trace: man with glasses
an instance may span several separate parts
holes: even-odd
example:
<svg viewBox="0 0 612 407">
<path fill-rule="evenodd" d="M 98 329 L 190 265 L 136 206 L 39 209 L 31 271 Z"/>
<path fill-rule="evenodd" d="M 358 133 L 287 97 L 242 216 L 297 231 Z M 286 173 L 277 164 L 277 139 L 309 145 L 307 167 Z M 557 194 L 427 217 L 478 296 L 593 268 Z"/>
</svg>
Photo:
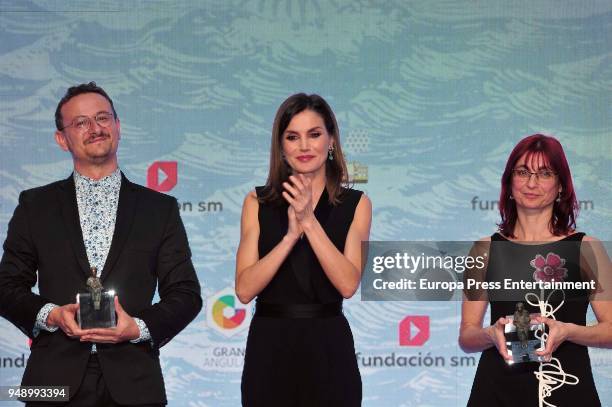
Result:
<svg viewBox="0 0 612 407">
<path fill-rule="evenodd" d="M 119 170 L 117 156 L 120 134 L 120 123 L 111 99 L 103 89 L 92 82 L 69 88 L 58 104 L 55 115 L 57 144 L 72 156 L 75 171 L 67 179 L 22 192 L 9 226 L 0 267 L 0 315 L 6 318 L 32 339 L 31 352 L 21 386 L 69 386 L 70 406 L 118 405 L 158 406 L 167 404 L 158 350 L 192 321 L 201 309 L 200 286 L 191 261 L 191 253 L 175 199 L 132 183 Z M 86 291 L 93 274 L 104 285 L 115 290 L 116 328 L 81 329 L 75 319 L 79 305 L 74 302 L 76 293 Z M 157 285 L 160 301 L 151 305 Z M 38 278 L 39 294 L 31 292 Z"/>
</svg>

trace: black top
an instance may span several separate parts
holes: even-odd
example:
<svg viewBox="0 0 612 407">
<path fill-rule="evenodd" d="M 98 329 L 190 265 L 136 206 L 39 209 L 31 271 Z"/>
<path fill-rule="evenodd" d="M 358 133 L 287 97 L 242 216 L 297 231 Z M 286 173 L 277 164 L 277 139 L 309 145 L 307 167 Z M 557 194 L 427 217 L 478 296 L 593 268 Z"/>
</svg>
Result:
<svg viewBox="0 0 612 407">
<path fill-rule="evenodd" d="M 584 280 L 580 268 L 580 246 L 585 233 L 575 233 L 557 241 L 535 244 L 527 244 L 510 241 L 500 234 L 496 233 L 491 237 L 490 260 L 486 273 L 486 281 L 491 282 L 499 282 L 503 288 L 504 279 L 511 279 L 515 282 L 521 280 L 528 282 L 537 281 L 536 277 L 547 279 L 556 278 L 556 281 L 573 282 L 579 282 Z M 514 305 L 519 301 L 524 302 L 530 312 L 539 312 L 538 308 L 530 307 L 525 300 L 525 294 L 531 292 L 540 296 L 541 292 L 538 288 L 529 290 L 495 290 L 489 293 L 489 298 L 491 302 L 491 323 L 495 322 L 498 318 L 514 314 Z M 568 307 L 562 306 L 555 314 L 556 319 L 585 325 L 585 317 L 581 310 L 588 306 L 590 292 L 586 290 L 564 290 L 563 294 L 558 290 L 550 296 L 549 303 L 555 307 L 562 301 L 578 301 L 581 305 L 577 307 Z M 552 290 L 546 290 L 545 296 L 549 295 Z M 543 265 L 538 272 L 537 267 Z"/>
<path fill-rule="evenodd" d="M 496 232 L 491 238 L 490 257 L 486 277 L 486 281 L 503 281 L 504 277 L 514 280 L 536 281 L 536 266 L 554 266 L 546 270 L 558 277 L 563 275 L 562 281 L 583 281 L 580 270 L 580 248 L 584 233 L 576 233 L 558 241 L 534 245 L 512 242 Z M 507 365 L 494 346 L 482 352 L 468 404 L 470 406 L 490 405 L 509 406 L 536 406 L 538 398 L 538 381 L 533 372 L 538 370 L 539 363 L 533 362 Z M 593 379 L 587 347 L 565 340 L 552 355 L 559 359 L 564 372 L 577 376 L 580 381 L 577 385 L 565 384 L 551 394 L 546 401 L 559 406 L 566 405 L 596 406 L 600 405 Z M 565 300 L 561 308 L 554 312 L 555 319 L 584 326 L 586 322 L 586 314 L 589 302 L 589 291 L 579 290 L 565 290 Z M 530 306 L 524 299 L 524 294 L 530 291 L 540 296 L 542 292 L 538 289 L 519 292 L 504 292 L 505 299 L 490 292 L 491 317 L 490 324 L 494 324 L 499 318 L 514 314 L 516 303 L 521 300 L 530 313 L 540 313 L 539 308 Z M 549 298 L 549 303 L 555 308 L 564 297 L 557 291 Z M 545 290 L 546 297 L 552 290 Z"/>
<path fill-rule="evenodd" d="M 277 304 L 322 304 L 342 301 L 342 297 L 326 276 L 305 234 L 295 245 L 271 281 L 259 295 L 256 301 Z M 338 205 L 333 205 L 329 202 L 327 190 L 324 189 L 314 211 L 315 216 L 330 239 L 339 251 L 343 252 L 347 235 L 354 216 L 356 207 L 363 192 L 353 189 L 344 189 L 340 197 L 341 201 Z M 260 203 L 258 216 L 260 229 L 258 245 L 260 259 L 264 257 L 282 240 L 288 229 L 288 204 L 277 205 L 265 204 Z M 257 196 L 261 198 L 264 187 L 256 187 Z"/>
</svg>

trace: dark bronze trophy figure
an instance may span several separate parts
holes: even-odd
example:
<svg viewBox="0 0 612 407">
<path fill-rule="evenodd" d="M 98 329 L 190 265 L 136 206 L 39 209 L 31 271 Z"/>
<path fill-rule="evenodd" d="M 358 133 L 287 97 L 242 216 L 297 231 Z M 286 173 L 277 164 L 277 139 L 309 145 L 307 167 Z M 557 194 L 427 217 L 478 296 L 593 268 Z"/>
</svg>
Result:
<svg viewBox="0 0 612 407">
<path fill-rule="evenodd" d="M 114 291 L 110 290 L 105 290 L 100 280 L 97 276 L 97 268 L 91 267 L 91 276 L 86 280 L 87 292 L 77 293 L 77 300 L 79 307 L 77 318 L 81 329 L 98 328 L 107 328 L 116 326 L 116 319 L 114 303 Z"/>
</svg>

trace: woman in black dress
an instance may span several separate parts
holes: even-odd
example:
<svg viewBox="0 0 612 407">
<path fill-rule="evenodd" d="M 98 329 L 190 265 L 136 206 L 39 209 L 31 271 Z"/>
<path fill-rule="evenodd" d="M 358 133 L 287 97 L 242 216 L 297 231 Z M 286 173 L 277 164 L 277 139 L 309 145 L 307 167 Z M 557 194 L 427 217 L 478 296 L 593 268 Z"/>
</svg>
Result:
<svg viewBox="0 0 612 407">
<path fill-rule="evenodd" d="M 590 291 L 572 290 L 551 292 L 549 301 L 552 307 L 562 306 L 554 313 L 554 318 L 538 317 L 536 321 L 545 323 L 549 329 L 545 349 L 535 352 L 547 363 L 541 366 L 539 362 L 507 363 L 513 359 L 508 351 L 504 334 L 504 325 L 511 322 L 505 317 L 514 314 L 517 300 L 525 297 L 523 293 L 489 294 L 491 309 L 491 325 L 483 329 L 483 319 L 489 301 L 463 301 L 459 344 L 465 352 L 482 352 L 467 406 L 601 406 L 593 380 L 587 346 L 612 347 L 612 304 L 608 287 L 599 287 L 608 290 L 598 297 L 591 296 L 590 302 L 599 323 L 593 326 L 585 326 Z M 592 253 L 600 272 L 610 272 L 610 263 L 601 243 L 595 239 L 575 231 L 576 224 L 577 202 L 567 161 L 560 143 L 553 137 L 537 134 L 524 138 L 512 151 L 503 174 L 500 201 L 501 222 L 499 232 L 484 240 L 490 242 L 486 282 L 501 281 L 505 278 L 528 281 L 584 281 L 584 252 Z M 546 391 L 547 385 L 535 375 L 541 369 L 563 371 L 578 378 L 578 382 L 571 376 L 566 378 L 568 383 L 553 389 L 557 384 L 549 383 L 550 394 Z M 526 305 L 530 313 L 540 313 L 539 307 Z M 563 374 L 556 373 L 554 378 L 561 379 Z M 544 292 L 536 292 L 541 298 Z"/>
<path fill-rule="evenodd" d="M 257 188 L 246 196 L 243 206 L 240 243 L 237 254 L 236 279 L 236 293 L 241 302 L 247 303 L 257 296 L 255 315 L 249 330 L 242 381 L 242 404 L 249 407 L 272 406 L 336 407 L 361 405 L 361 380 L 356 360 L 353 339 L 348 323 L 342 313 L 342 299 L 351 297 L 357 290 L 362 270 L 361 242 L 368 240 L 371 220 L 371 203 L 363 193 L 346 187 L 347 171 L 340 144 L 338 127 L 333 112 L 324 99 L 317 95 L 296 94 L 288 98 L 278 109 L 273 126 L 269 175 L 265 186 Z"/>
</svg>

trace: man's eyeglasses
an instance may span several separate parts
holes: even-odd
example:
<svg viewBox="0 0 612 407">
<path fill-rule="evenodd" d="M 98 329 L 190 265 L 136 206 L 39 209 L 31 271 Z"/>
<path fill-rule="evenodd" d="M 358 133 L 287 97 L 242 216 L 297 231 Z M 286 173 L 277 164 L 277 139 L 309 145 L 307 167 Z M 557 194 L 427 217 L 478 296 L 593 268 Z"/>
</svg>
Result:
<svg viewBox="0 0 612 407">
<path fill-rule="evenodd" d="M 553 171 L 545 169 L 540 170 L 536 172 L 532 172 L 524 168 L 517 169 L 513 169 L 513 173 L 515 177 L 516 177 L 522 181 L 526 181 L 530 180 L 532 175 L 535 175 L 537 181 L 549 181 L 553 179 L 557 174 Z"/>
<path fill-rule="evenodd" d="M 114 114 L 107 112 L 99 112 L 93 119 L 87 116 L 78 116 L 73 119 L 71 123 L 58 130 L 62 131 L 69 127 L 74 127 L 77 131 L 82 132 L 88 131 L 91 127 L 94 119 L 100 127 L 106 128 L 110 126 L 114 119 Z"/>
</svg>

